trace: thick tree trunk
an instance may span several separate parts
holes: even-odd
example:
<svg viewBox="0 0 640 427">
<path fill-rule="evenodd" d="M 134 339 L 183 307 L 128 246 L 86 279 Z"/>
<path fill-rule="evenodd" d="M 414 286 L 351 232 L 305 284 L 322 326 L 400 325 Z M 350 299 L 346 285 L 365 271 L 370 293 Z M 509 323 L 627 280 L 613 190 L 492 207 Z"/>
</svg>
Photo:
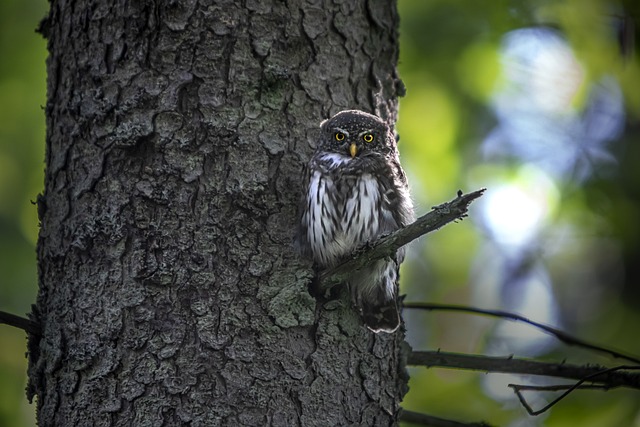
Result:
<svg viewBox="0 0 640 427">
<path fill-rule="evenodd" d="M 314 272 L 291 251 L 302 165 L 309 158 L 319 121 L 344 108 L 361 108 L 395 121 L 396 104 L 397 20 L 394 2 L 223 1 L 156 2 L 152 1 L 53 0 L 43 30 L 49 39 L 46 182 L 40 204 L 41 228 L 39 244 L 40 291 L 34 315 L 43 327 L 42 337 L 31 341 L 30 394 L 37 395 L 40 426 L 281 425 L 386 425 L 393 424 L 407 383 L 402 362 L 403 333 L 374 335 L 365 328 L 345 297 L 338 301 L 317 301 L 306 291 Z"/>
</svg>

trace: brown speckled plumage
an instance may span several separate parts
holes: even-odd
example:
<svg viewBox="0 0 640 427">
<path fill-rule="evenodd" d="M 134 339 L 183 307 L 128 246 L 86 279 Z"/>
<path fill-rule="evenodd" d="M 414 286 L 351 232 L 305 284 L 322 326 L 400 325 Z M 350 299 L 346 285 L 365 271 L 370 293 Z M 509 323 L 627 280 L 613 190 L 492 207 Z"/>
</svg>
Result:
<svg viewBox="0 0 640 427">
<path fill-rule="evenodd" d="M 321 123 L 321 138 L 307 168 L 305 175 L 306 190 L 302 196 L 298 244 L 302 253 L 311 258 L 321 267 L 329 267 L 337 264 L 358 247 L 413 221 L 414 215 L 406 178 L 400 164 L 395 138 L 388 126 L 378 117 L 358 110 L 346 110 Z M 400 249 L 394 259 L 379 260 L 368 268 L 354 273 L 348 282 L 354 305 L 358 308 L 367 327 L 375 332 L 394 332 L 400 324 L 397 305 L 398 268 L 405 254 Z"/>
</svg>

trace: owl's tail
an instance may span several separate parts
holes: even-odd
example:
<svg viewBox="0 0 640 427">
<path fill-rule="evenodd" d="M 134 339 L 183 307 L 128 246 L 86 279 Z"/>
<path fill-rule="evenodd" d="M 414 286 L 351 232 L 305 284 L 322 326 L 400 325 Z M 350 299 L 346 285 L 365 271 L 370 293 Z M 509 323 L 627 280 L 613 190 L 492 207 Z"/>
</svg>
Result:
<svg viewBox="0 0 640 427">
<path fill-rule="evenodd" d="M 396 261 L 379 260 L 365 270 L 361 270 L 352 276 L 350 282 L 353 300 L 361 315 L 366 326 L 375 333 L 383 332 L 391 333 L 396 331 L 400 324 L 397 299 L 398 267 Z"/>
<path fill-rule="evenodd" d="M 400 319 L 396 298 L 384 301 L 378 300 L 379 304 L 375 303 L 371 304 L 364 303 L 362 309 L 362 317 L 365 324 L 369 329 L 376 333 L 384 332 L 387 333 L 392 333 L 396 331 L 400 324 Z"/>
</svg>

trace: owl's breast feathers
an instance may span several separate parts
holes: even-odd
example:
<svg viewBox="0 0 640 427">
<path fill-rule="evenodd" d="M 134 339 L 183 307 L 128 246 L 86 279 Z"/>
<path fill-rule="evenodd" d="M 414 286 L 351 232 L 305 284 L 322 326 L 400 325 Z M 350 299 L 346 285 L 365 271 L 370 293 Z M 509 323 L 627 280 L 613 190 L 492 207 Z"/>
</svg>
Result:
<svg viewBox="0 0 640 427">
<path fill-rule="evenodd" d="M 342 261 L 343 257 L 366 242 L 375 240 L 379 235 L 388 233 L 411 222 L 413 218 L 413 212 L 404 175 L 396 158 L 376 153 L 361 157 L 352 158 L 335 153 L 317 152 L 309 164 L 307 192 L 302 210 L 301 227 L 298 238 L 301 248 L 319 264 L 323 266 L 330 266 Z"/>
</svg>

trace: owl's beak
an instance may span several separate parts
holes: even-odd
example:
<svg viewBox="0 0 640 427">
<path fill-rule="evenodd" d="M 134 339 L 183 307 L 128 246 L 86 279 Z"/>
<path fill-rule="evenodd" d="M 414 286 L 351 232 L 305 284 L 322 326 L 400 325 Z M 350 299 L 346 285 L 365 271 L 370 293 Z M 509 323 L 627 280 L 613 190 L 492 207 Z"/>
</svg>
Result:
<svg viewBox="0 0 640 427">
<path fill-rule="evenodd" d="M 353 158 L 356 156 L 357 152 L 357 147 L 355 143 L 351 143 L 350 148 L 349 146 L 349 151 L 352 158 Z"/>
</svg>

